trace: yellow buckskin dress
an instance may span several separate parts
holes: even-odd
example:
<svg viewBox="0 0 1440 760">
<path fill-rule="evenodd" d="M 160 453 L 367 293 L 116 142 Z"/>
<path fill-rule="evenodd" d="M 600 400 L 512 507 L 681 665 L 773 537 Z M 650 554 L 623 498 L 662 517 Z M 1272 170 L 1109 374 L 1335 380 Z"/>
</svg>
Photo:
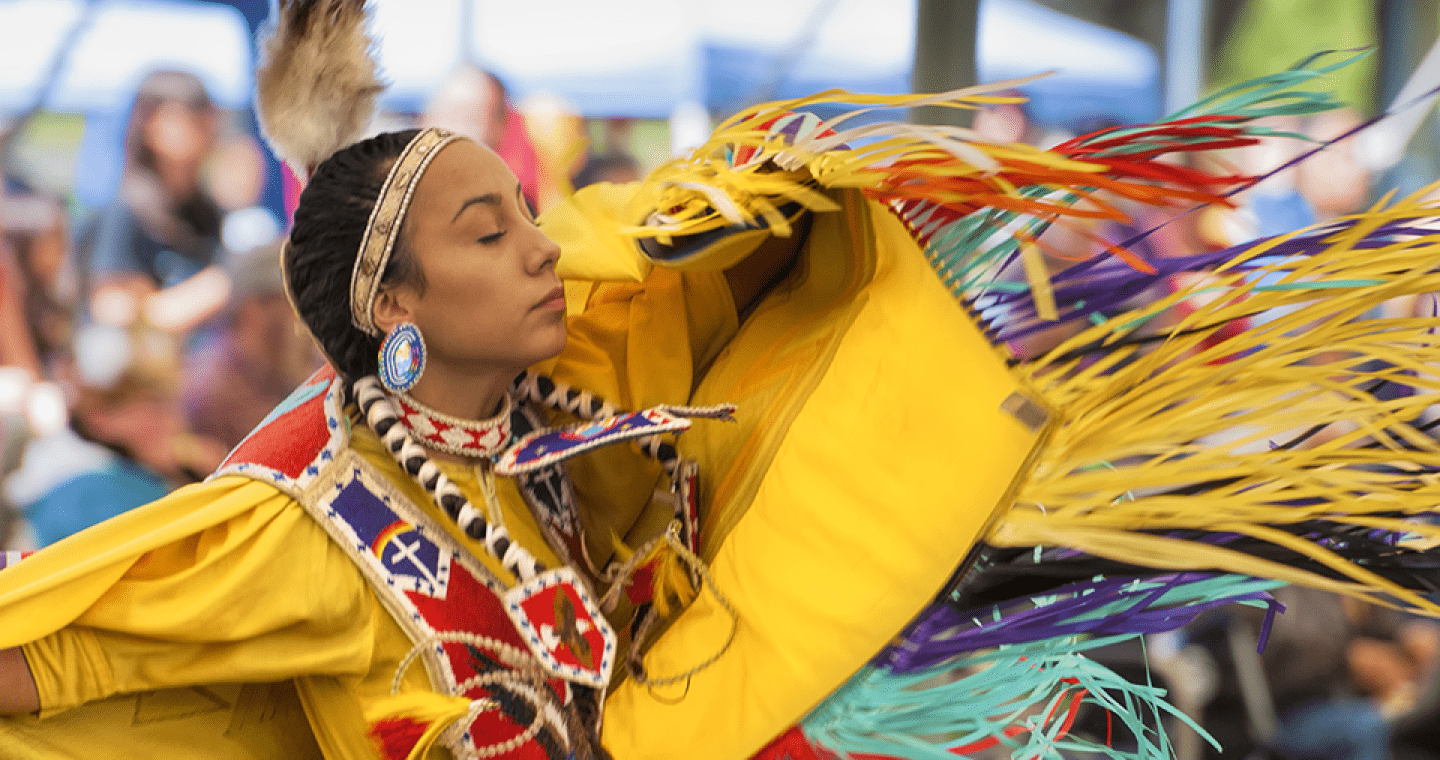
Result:
<svg viewBox="0 0 1440 760">
<path fill-rule="evenodd" d="M 1111 713 L 1127 728 L 1162 694 L 1108 677 L 1082 655 L 1089 635 L 1109 640 L 1182 625 L 1187 611 L 1228 600 L 1259 605 L 1275 579 L 1434 610 L 1417 594 L 1437 530 L 1420 519 L 1435 511 L 1440 449 L 1414 422 L 1440 395 L 1440 347 L 1427 320 L 1352 321 L 1385 299 L 1440 290 L 1440 243 L 1420 225 L 1440 212 L 1418 198 L 1180 266 L 1213 274 L 1205 289 L 1224 289 L 1163 335 L 1144 335 L 1143 325 L 1192 291 L 1152 304 L 1096 303 L 1160 281 L 1160 263 L 1114 259 L 1045 279 L 1033 237 L 1093 186 L 1148 201 L 1217 200 L 1227 181 L 1166 169 L 1151 139 L 1203 146 L 1245 138 L 1245 123 L 1294 104 L 1267 84 L 1260 95 L 1220 99 L 1169 124 L 1100 133 L 1050 151 L 968 143 L 944 131 L 894 125 L 833 133 L 783 103 L 734 118 L 690 159 L 660 168 L 639 186 L 588 188 L 542 221 L 563 247 L 573 340 L 558 360 L 537 370 L 630 407 L 737 402 L 736 423 L 698 422 L 677 443 L 700 467 L 699 561 L 681 564 L 696 588 L 662 614 L 658 591 L 607 699 L 602 738 L 615 758 L 925 757 L 1007 745 L 1017 757 L 1051 756 L 1070 733 L 1082 703 Z M 191 755 L 196 742 L 241 757 L 255 745 L 280 756 L 375 757 L 365 733 L 411 643 L 297 496 L 251 475 L 220 477 L 46 549 L 0 573 L 0 646 L 24 644 L 41 688 L 43 716 L 0 722 L 0 756 L 51 757 L 150 742 L 153 757 Z M 672 510 L 653 498 L 660 472 L 623 446 L 571 460 L 589 553 L 604 567 L 617 539 L 634 550 L 664 531 Z M 1028 286 L 1007 304 L 1017 320 L 1082 322 L 1074 337 L 1041 357 L 1014 356 L 980 315 L 960 265 L 981 240 L 1026 263 Z M 740 325 L 719 271 L 745 255 L 764 234 L 790 234 L 795 203 L 812 215 L 795 267 Z M 1018 568 L 1061 579 L 1003 605 L 965 606 L 975 577 Z M 421 509 L 435 511 L 352 419 L 345 446 Z M 543 528 L 513 493 L 502 499 L 512 533 L 546 559 Z M 1209 350 L 1204 341 L 1235 319 L 1282 306 L 1288 315 Z M 1378 398 L 1371 385 L 1403 374 L 1415 392 L 1399 400 Z M 1349 422 L 1344 432 L 1297 447 L 1312 425 Z M 1164 755 L 1166 744 L 1137 727 L 1140 756 Z M 403 693 L 432 693 L 418 668 L 401 677 Z M 425 701 L 436 726 L 456 719 L 453 704 Z M 645 238 L 678 244 L 652 261 L 638 253 Z"/>
</svg>

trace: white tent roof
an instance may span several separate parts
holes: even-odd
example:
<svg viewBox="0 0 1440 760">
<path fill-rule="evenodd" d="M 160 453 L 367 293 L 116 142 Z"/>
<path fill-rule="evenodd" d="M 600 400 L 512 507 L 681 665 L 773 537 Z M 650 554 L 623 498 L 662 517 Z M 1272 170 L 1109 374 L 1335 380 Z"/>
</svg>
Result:
<svg viewBox="0 0 1440 760">
<path fill-rule="evenodd" d="M 424 0 L 372 0 L 378 56 L 390 87 L 385 96 L 393 106 L 416 109 L 457 63 L 469 56 L 501 75 L 519 96 L 541 91 L 561 95 L 586 115 L 664 116 L 679 103 L 706 100 L 705 51 L 720 48 L 750 64 L 743 72 L 769 72 L 777 81 L 810 88 L 837 86 L 857 89 L 906 82 L 913 57 L 915 0 Z M 219 103 L 233 108 L 247 105 L 252 88 L 252 54 L 243 19 L 232 7 L 181 0 L 95 0 L 93 13 L 47 105 L 56 110 L 95 111 L 122 108 L 141 77 L 155 67 L 179 67 L 199 73 Z M 978 55 L 981 80 L 1003 79 L 1058 67 L 1063 73 L 1039 86 L 1052 99 L 1068 89 L 1102 86 L 1123 89 L 1122 101 L 1156 82 L 1158 66 L 1154 52 L 1143 42 L 1022 0 L 985 0 L 982 4 Z M 0 112 L 29 106 L 57 47 L 84 11 L 85 0 L 0 0 Z"/>
<path fill-rule="evenodd" d="M 79 111 L 124 106 L 145 74 L 157 68 L 179 68 L 199 75 L 217 102 L 233 109 L 247 106 L 252 92 L 252 49 L 244 19 L 235 9 L 221 5 L 170 0 L 95 0 L 92 14 L 69 56 L 47 105 L 54 110 Z M 0 0 L 0 111 L 12 111 L 29 106 L 40 89 L 57 50 L 84 12 L 84 0 Z"/>
</svg>

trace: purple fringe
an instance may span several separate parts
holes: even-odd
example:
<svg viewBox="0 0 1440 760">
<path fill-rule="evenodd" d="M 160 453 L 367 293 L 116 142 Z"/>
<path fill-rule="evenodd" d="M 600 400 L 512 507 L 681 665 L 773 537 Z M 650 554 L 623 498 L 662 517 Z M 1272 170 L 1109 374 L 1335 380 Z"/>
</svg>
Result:
<svg viewBox="0 0 1440 760">
<path fill-rule="evenodd" d="M 1220 577 L 1209 573 L 1182 573 L 1139 580 L 1143 583 L 1159 582 L 1158 586 L 1142 591 L 1129 590 L 1136 578 L 1097 579 L 1064 587 L 1052 592 L 1063 597 L 1046 605 L 1009 612 L 997 620 L 988 620 L 991 610 L 961 610 L 948 603 L 938 603 L 925 610 L 903 636 L 902 641 L 884 650 L 872 663 L 900 674 L 926 669 L 970 651 L 1081 634 L 1110 636 L 1159 633 L 1174 630 L 1187 624 L 1203 612 L 1235 602 L 1256 601 L 1266 604 L 1268 609 L 1261 636 L 1262 649 L 1275 613 L 1284 609 L 1268 592 L 1260 591 L 1225 596 L 1182 605 L 1152 608 L 1164 595 L 1181 586 Z M 1088 619 L 1082 619 L 1127 598 L 1134 600 L 1126 608 Z"/>
</svg>

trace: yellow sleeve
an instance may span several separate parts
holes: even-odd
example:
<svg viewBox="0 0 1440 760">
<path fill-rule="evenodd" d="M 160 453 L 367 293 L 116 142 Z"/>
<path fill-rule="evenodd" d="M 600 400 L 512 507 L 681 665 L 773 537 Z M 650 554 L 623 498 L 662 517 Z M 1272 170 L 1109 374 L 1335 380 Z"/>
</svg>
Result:
<svg viewBox="0 0 1440 760">
<path fill-rule="evenodd" d="M 539 221 L 546 235 L 561 245 L 562 253 L 557 265 L 557 272 L 564 281 L 643 281 L 652 265 L 627 236 L 620 234 L 623 228 L 639 223 L 655 206 L 658 196 L 653 189 L 647 191 L 641 183 L 597 183 L 581 189 L 544 213 Z"/>
<path fill-rule="evenodd" d="M 852 191 L 843 195 L 845 214 L 817 214 L 795 285 L 768 297 L 696 387 L 693 403 L 739 402 L 735 424 L 694 426 L 680 442 L 700 462 L 703 548 L 713 584 L 672 621 L 643 656 L 650 676 L 679 680 L 651 688 L 627 679 L 607 698 L 603 738 L 616 760 L 671 758 L 677 745 L 693 760 L 748 758 L 811 711 L 889 643 L 939 592 L 1008 495 L 1041 435 L 1004 410 L 1012 393 L 1026 396 L 995 349 L 963 314 L 895 216 Z"/>
<path fill-rule="evenodd" d="M 372 596 L 350 562 L 294 499 L 265 484 L 233 476 L 191 487 L 51 546 L 0 573 L 0 646 L 22 645 L 47 714 L 118 693 L 209 683 L 279 681 L 303 674 L 364 674 L 370 666 L 373 633 Z"/>
<path fill-rule="evenodd" d="M 565 277 L 571 313 L 567 346 L 558 358 L 535 368 L 557 380 L 596 394 L 620 408 L 634 410 L 661 404 L 688 404 L 697 377 L 711 364 L 739 329 L 738 314 L 723 272 L 684 272 L 648 265 L 632 241 L 617 234 L 619 227 L 642 218 L 647 200 L 631 196 L 632 187 L 596 185 L 586 188 L 544 216 L 541 226 L 562 246 L 561 273 Z M 665 527 L 670 509 L 652 506 L 651 498 L 661 484 L 661 469 L 629 447 L 609 447 L 567 463 L 580 502 L 585 505 L 581 516 L 591 558 L 601 567 L 613 552 L 612 534 L 634 547 Z"/>
<path fill-rule="evenodd" d="M 560 380 L 604 397 L 621 408 L 637 409 L 664 403 L 687 404 L 697 372 L 707 365 L 739 329 L 737 311 L 723 272 L 683 272 L 651 266 L 631 238 L 619 233 L 622 228 L 639 222 L 656 201 L 639 184 L 615 185 L 601 183 L 583 189 L 541 217 L 541 228 L 562 247 L 558 270 L 566 282 L 571 314 L 568 345 L 558 358 L 536 368 Z"/>
<path fill-rule="evenodd" d="M 368 745 L 326 754 L 319 747 L 307 721 L 307 714 L 292 682 L 266 684 L 219 684 L 122 694 L 43 718 L 32 715 L 0 715 L 0 760 L 70 760 L 94 757 L 157 760 L 253 760 L 257 758 L 284 758 L 288 760 L 321 760 L 326 757 L 380 760 Z M 365 743 L 363 723 L 355 734 Z"/>
<path fill-rule="evenodd" d="M 570 318 L 568 344 L 559 357 L 540 369 L 555 379 L 598 394 L 623 409 L 639 409 L 664 403 L 687 404 L 698 368 L 703 368 L 738 330 L 737 314 L 723 273 L 683 273 L 656 267 L 641 283 L 610 282 L 594 284 L 581 312 Z"/>
</svg>

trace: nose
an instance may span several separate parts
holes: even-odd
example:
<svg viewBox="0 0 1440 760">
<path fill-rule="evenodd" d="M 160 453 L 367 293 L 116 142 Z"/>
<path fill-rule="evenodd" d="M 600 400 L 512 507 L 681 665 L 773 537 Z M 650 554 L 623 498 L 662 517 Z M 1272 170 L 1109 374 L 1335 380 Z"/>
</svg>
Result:
<svg viewBox="0 0 1440 760">
<path fill-rule="evenodd" d="M 546 235 L 537 227 L 531 227 L 533 238 L 530 254 L 529 269 L 530 273 L 538 275 L 548 269 L 553 270 L 561 253 L 561 247 Z"/>
</svg>

